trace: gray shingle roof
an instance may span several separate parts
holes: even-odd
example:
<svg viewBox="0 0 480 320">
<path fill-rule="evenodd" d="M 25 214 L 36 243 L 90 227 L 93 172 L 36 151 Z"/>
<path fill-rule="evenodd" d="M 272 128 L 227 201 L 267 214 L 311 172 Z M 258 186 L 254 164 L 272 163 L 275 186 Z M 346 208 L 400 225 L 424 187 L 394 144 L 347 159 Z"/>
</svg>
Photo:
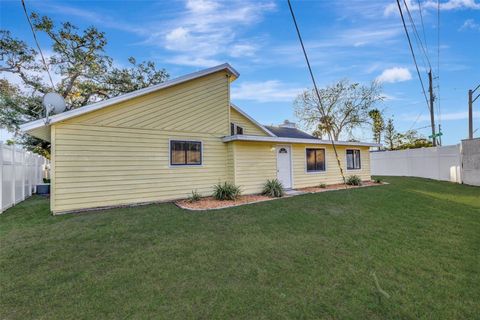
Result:
<svg viewBox="0 0 480 320">
<path fill-rule="evenodd" d="M 311 135 L 304 132 L 298 129 L 294 128 L 285 127 L 269 126 L 265 126 L 266 128 L 274 134 L 279 137 L 289 138 L 310 139 L 318 139 Z"/>
</svg>

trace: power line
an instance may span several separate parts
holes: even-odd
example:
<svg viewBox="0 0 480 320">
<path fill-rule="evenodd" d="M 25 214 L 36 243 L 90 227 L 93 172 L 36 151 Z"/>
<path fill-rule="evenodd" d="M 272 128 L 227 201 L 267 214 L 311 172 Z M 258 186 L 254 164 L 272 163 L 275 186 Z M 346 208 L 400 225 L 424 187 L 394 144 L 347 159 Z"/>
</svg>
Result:
<svg viewBox="0 0 480 320">
<path fill-rule="evenodd" d="M 422 50 L 428 64 L 428 66 L 431 70 L 431 64 L 429 59 L 428 54 L 423 44 L 419 34 L 418 33 L 415 22 L 414 21 L 410 11 L 407 3 L 406 0 L 403 0 L 409 19 L 412 27 L 417 44 Z M 426 40 L 425 42 L 425 47 L 426 45 Z M 423 17 L 422 20 L 423 22 Z"/>
<path fill-rule="evenodd" d="M 420 118 L 423 114 L 423 112 L 420 112 L 417 116 L 410 128 L 409 130 L 413 130 L 412 129 L 416 124 Z"/>
<path fill-rule="evenodd" d="M 308 57 L 298 25 L 295 16 L 290 0 L 287 0 L 292 18 L 295 26 L 296 32 L 300 42 L 302 49 L 308 68 L 314 87 L 317 97 L 320 103 L 320 96 L 314 75 L 309 61 Z M 346 189 L 347 188 L 346 179 L 340 161 L 335 143 L 332 135 L 328 127 L 327 131 L 336 157 L 337 163 Z"/>
<path fill-rule="evenodd" d="M 417 74 L 421 84 L 422 90 L 428 110 L 430 110 L 429 104 L 422 78 L 420 74 L 417 62 L 413 48 L 410 37 L 408 32 L 403 14 L 399 0 L 397 0 L 397 3 L 400 14 L 405 32 L 406 34 L 409 45 L 410 50 L 413 58 L 416 69 Z"/>
<path fill-rule="evenodd" d="M 37 38 L 36 35 L 35 31 L 28 15 L 26 7 L 24 0 L 21 0 L 24 12 L 31 29 L 36 44 L 41 56 L 45 69 L 47 73 L 53 89 L 55 90 L 55 87 L 50 73 L 42 51 Z"/>
<path fill-rule="evenodd" d="M 420 16 L 421 20 L 422 29 L 425 45 L 427 53 L 429 52 L 427 43 L 425 30 L 423 17 L 422 8 L 420 1 L 421 0 L 417 0 L 419 11 Z"/>
</svg>

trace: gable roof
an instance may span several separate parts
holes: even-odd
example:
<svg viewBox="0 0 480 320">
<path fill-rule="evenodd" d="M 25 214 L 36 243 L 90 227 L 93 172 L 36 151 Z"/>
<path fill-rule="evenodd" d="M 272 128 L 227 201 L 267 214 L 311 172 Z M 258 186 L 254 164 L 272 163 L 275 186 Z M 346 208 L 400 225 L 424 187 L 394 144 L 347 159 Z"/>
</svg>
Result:
<svg viewBox="0 0 480 320">
<path fill-rule="evenodd" d="M 45 118 L 26 123 L 20 126 L 20 129 L 25 132 L 48 126 L 55 123 L 79 116 L 83 114 L 91 112 L 128 100 L 150 93 L 176 85 L 198 78 L 221 71 L 225 71 L 232 75 L 234 80 L 240 75 L 230 64 L 225 63 L 220 65 L 192 73 L 166 81 L 162 83 L 152 86 L 134 91 L 112 98 L 98 102 L 76 109 L 71 110 L 49 117 L 49 121 L 47 124 Z"/>
<path fill-rule="evenodd" d="M 318 139 L 311 135 L 296 128 L 285 127 L 269 126 L 265 126 L 268 130 L 272 132 L 275 136 L 285 138 L 310 139 Z"/>
<path fill-rule="evenodd" d="M 275 134 L 270 131 L 267 127 L 262 125 L 242 110 L 237 106 L 232 103 L 230 103 L 230 106 L 242 115 L 249 120 L 255 125 L 270 136 L 276 136 Z"/>
</svg>

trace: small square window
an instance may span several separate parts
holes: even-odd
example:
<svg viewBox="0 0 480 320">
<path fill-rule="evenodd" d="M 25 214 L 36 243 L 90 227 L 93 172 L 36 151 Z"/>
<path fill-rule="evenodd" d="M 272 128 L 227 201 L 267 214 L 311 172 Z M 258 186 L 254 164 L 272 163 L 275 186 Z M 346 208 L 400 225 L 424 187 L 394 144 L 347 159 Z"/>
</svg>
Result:
<svg viewBox="0 0 480 320">
<path fill-rule="evenodd" d="M 237 135 L 235 134 L 242 135 L 243 135 L 244 131 L 243 127 L 236 125 L 238 124 L 232 123 L 230 125 L 231 135 Z"/>
<path fill-rule="evenodd" d="M 307 172 L 318 172 L 325 171 L 325 149 L 321 149 L 307 148 L 306 151 L 306 156 Z"/>
<path fill-rule="evenodd" d="M 170 164 L 175 166 L 186 165 L 202 165 L 202 146 L 201 142 L 197 141 L 176 141 L 172 140 L 170 143 Z"/>
</svg>

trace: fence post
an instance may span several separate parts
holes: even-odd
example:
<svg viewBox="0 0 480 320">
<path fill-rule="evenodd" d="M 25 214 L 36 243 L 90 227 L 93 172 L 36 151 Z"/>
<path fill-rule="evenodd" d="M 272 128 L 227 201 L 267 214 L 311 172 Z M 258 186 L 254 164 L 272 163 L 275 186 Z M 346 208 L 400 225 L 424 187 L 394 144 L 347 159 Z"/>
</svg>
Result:
<svg viewBox="0 0 480 320">
<path fill-rule="evenodd" d="M 31 180 L 32 174 L 32 158 L 30 153 L 27 153 L 28 162 L 27 163 L 27 195 L 29 198 L 32 194 L 31 190 L 32 186 Z"/>
<path fill-rule="evenodd" d="M 21 192 L 22 198 L 21 196 L 21 201 L 24 201 L 26 197 L 25 190 L 25 185 L 26 167 L 26 154 L 22 149 L 21 156 L 21 162 L 22 160 L 21 167 L 21 185 L 22 189 Z"/>
<path fill-rule="evenodd" d="M 38 165 L 39 167 L 38 161 L 38 157 L 39 156 L 35 155 L 34 171 L 33 188 L 32 187 L 33 193 L 36 193 L 36 187 L 38 183 Z"/>
<path fill-rule="evenodd" d="M 12 199 L 12 205 L 15 205 L 16 195 L 15 197 L 16 185 L 16 167 L 15 152 L 15 145 L 11 145 L 11 149 L 12 157 L 11 156 L 12 162 L 12 195 L 11 193 Z"/>
</svg>

